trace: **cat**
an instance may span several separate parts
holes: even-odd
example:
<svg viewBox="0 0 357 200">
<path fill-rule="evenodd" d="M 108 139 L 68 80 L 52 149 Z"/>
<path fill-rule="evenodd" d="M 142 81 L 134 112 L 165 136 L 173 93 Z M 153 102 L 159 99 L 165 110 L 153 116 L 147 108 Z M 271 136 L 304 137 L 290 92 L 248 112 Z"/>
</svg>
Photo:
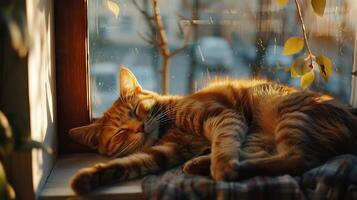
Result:
<svg viewBox="0 0 357 200">
<path fill-rule="evenodd" d="M 336 155 L 348 153 L 357 154 L 357 118 L 347 111 L 345 107 L 330 96 L 306 90 L 299 90 L 292 87 L 264 80 L 217 80 L 200 90 L 190 95 L 184 96 L 176 96 L 160 95 L 150 91 L 143 90 L 132 72 L 126 68 L 121 68 L 119 75 L 120 85 L 120 96 L 100 119 L 89 125 L 72 129 L 68 132 L 74 140 L 91 148 L 98 149 L 99 153 L 116 158 L 106 163 L 101 163 L 94 166 L 82 169 L 72 178 L 71 187 L 77 194 L 86 194 L 97 187 L 117 181 L 122 181 L 139 177 L 152 173 L 157 173 L 185 162 L 184 171 L 191 174 L 209 173 L 215 181 L 233 181 L 255 175 L 268 175 L 299 174 L 321 164 L 331 157 Z"/>
</svg>

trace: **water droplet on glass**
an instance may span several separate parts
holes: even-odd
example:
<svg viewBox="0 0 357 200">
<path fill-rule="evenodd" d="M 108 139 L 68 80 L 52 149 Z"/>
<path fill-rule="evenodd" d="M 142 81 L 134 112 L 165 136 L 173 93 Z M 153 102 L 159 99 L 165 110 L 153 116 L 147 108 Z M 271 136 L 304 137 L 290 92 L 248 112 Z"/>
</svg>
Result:
<svg viewBox="0 0 357 200">
<path fill-rule="evenodd" d="M 213 24 L 214 23 L 212 17 L 210 15 L 209 20 L 210 24 Z"/>
<path fill-rule="evenodd" d="M 201 48 L 199 44 L 198 47 L 198 48 L 202 62 L 205 62 L 205 59 Z"/>
</svg>

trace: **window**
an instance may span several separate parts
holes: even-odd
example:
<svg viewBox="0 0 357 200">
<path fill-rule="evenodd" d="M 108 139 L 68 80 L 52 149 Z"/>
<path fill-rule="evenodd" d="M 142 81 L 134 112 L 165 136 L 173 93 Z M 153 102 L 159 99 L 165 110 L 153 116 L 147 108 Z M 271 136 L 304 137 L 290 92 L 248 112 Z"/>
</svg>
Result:
<svg viewBox="0 0 357 200">
<path fill-rule="evenodd" d="M 273 1 L 264 1 L 264 4 L 258 4 L 258 1 L 240 2 L 228 0 L 218 2 L 205 0 L 190 1 L 184 0 L 160 1 L 161 13 L 169 25 L 167 33 L 171 51 L 180 47 L 184 36 L 183 32 L 185 22 L 192 19 L 192 9 L 198 11 L 197 37 L 193 34 L 187 49 L 172 58 L 170 93 L 185 94 L 202 85 L 200 81 L 209 75 L 224 74 L 228 73 L 237 77 L 248 77 L 259 72 L 262 76 L 286 83 L 297 84 L 299 80 L 293 79 L 283 70 L 291 64 L 293 57 L 281 56 L 280 52 L 284 42 L 288 37 L 301 34 L 296 15 L 294 5 L 290 2 L 289 6 L 283 10 L 277 8 Z M 67 133 L 68 129 L 90 123 L 89 111 L 93 105 L 93 117 L 98 116 L 111 104 L 109 99 L 105 106 L 95 108 L 96 101 L 107 92 L 111 89 L 111 98 L 115 98 L 117 90 L 112 77 L 105 80 L 106 75 L 99 79 L 94 77 L 103 72 L 104 68 L 118 70 L 118 64 L 124 64 L 131 68 L 145 88 L 160 91 L 161 79 L 159 72 L 161 65 L 161 59 L 157 51 L 140 37 L 139 34 L 146 34 L 149 28 L 130 0 L 112 0 L 120 6 L 120 12 L 115 26 L 120 26 L 120 19 L 130 16 L 132 23 L 132 32 L 128 34 L 119 30 L 119 36 L 106 38 L 100 33 L 100 15 L 90 15 L 95 6 L 102 6 L 105 14 L 112 18 L 116 17 L 109 12 L 104 1 L 97 0 L 85 1 L 76 1 L 64 0 L 55 2 L 56 23 L 56 68 L 59 138 L 59 149 L 61 153 L 68 152 L 89 151 L 85 147 L 80 147 L 69 139 Z M 351 95 L 356 103 L 356 94 L 350 94 L 356 90 L 351 89 L 351 74 L 355 53 L 355 22 L 352 20 L 355 16 L 357 4 L 352 0 L 345 1 L 329 0 L 324 18 L 312 16 L 311 8 L 301 0 L 308 32 L 308 36 L 313 49 L 316 53 L 327 54 L 334 62 L 334 72 L 328 85 L 322 82 L 312 86 L 317 89 L 329 92 L 347 104 L 350 100 Z M 222 60 L 222 55 L 212 59 L 212 49 L 219 49 L 230 53 L 222 54 L 227 57 Z M 143 9 L 151 9 L 150 1 L 138 1 Z M 106 92 L 93 92 L 101 84 L 108 84 L 112 86 L 102 86 Z M 87 87 L 87 80 L 92 87 L 92 95 Z M 88 80 L 87 75 L 89 70 L 93 79 Z M 91 70 L 86 69 L 87 60 Z M 66 23 L 70 17 L 73 23 Z M 95 72 L 95 68 L 99 68 L 101 72 Z M 92 105 L 87 97 L 91 97 Z M 356 78 L 353 85 L 356 87 Z M 89 37 L 86 42 L 87 33 Z"/>
<path fill-rule="evenodd" d="M 131 16 L 123 16 L 123 17 L 120 21 L 119 28 L 120 26 L 120 29 L 122 32 L 133 33 L 133 28 L 132 26 L 133 24 Z"/>
<path fill-rule="evenodd" d="M 68 135 L 68 130 L 73 127 L 84 125 L 89 123 L 89 101 L 87 97 L 88 92 L 87 87 L 87 48 L 86 44 L 87 26 L 87 9 L 86 2 L 79 0 L 75 1 L 71 0 L 63 0 L 59 1 L 54 1 L 54 5 L 55 17 L 54 21 L 55 27 L 55 50 L 56 54 L 55 58 L 56 72 L 56 92 L 57 102 L 58 146 L 60 154 L 71 152 L 79 152 L 88 151 L 88 149 L 73 142 Z M 67 22 L 70 18 L 71 23 Z"/>
<path fill-rule="evenodd" d="M 293 1 L 284 9 L 279 8 L 275 1 L 255 1 L 243 2 L 231 0 L 219 1 L 200 0 L 194 1 L 178 0 L 160 1 L 160 9 L 171 50 L 179 48 L 184 39 L 182 22 L 192 22 L 192 13 L 196 12 L 199 18 L 195 19 L 197 25 L 192 34 L 188 48 L 171 59 L 170 92 L 177 94 L 187 94 L 193 89 L 200 88 L 209 77 L 216 76 L 228 76 L 238 78 L 248 78 L 254 75 L 299 87 L 301 81 L 297 78 L 291 78 L 288 68 L 298 56 L 286 56 L 282 55 L 283 45 L 287 38 L 294 36 L 302 36 L 299 20 Z M 109 107 L 118 94 L 116 82 L 112 80 L 117 72 L 120 65 L 126 65 L 134 71 L 144 88 L 159 91 L 161 83 L 161 59 L 156 49 L 144 40 L 150 34 L 150 30 L 146 23 L 145 18 L 134 5 L 131 0 L 113 0 L 120 8 L 120 12 L 117 18 L 109 10 L 104 1 L 95 0 L 88 2 L 88 9 L 97 12 L 89 12 L 88 18 L 105 18 L 107 23 L 102 23 L 95 20 L 88 20 L 89 27 L 98 27 L 98 29 L 89 29 L 89 64 L 91 68 L 92 90 L 91 96 L 92 102 L 93 116 L 96 117 Z M 301 4 L 310 43 L 314 53 L 318 55 L 325 55 L 333 60 L 333 72 L 327 84 L 320 78 L 313 83 L 312 89 L 329 93 L 345 103 L 349 103 L 351 94 L 351 74 L 354 56 L 355 28 L 356 3 L 352 0 L 346 1 L 333 0 L 327 1 L 324 17 L 317 17 L 313 12 L 311 6 L 307 1 L 301 0 Z M 150 2 L 137 0 L 139 6 L 147 12 L 152 14 L 152 6 Z M 132 31 L 126 35 L 128 25 L 124 25 L 133 18 Z M 108 73 L 107 78 L 98 83 L 100 73 Z M 97 34 L 107 30 L 113 37 Z M 117 20 L 123 22 L 118 25 Z"/>
<path fill-rule="evenodd" d="M 133 28 L 122 31 L 118 27 L 119 35 L 112 39 L 109 30 L 105 35 L 99 28 L 86 23 L 89 20 L 97 20 L 96 24 L 100 24 L 100 16 L 91 19 L 91 15 L 87 15 L 87 1 L 62 0 L 53 2 L 55 6 L 56 90 L 58 117 L 59 150 L 61 154 L 71 152 L 87 151 L 89 150 L 74 143 L 68 137 L 68 129 L 90 123 L 90 106 L 88 97 L 92 98 L 92 102 L 97 98 L 109 97 L 114 98 L 113 93 L 117 93 L 117 84 L 115 75 L 119 63 L 134 63 L 131 68 L 138 77 L 140 81 L 148 89 L 160 91 L 160 76 L 156 74 L 160 67 L 161 60 L 155 50 L 137 37 L 137 26 L 146 26 L 133 17 L 124 15 L 125 2 L 130 3 L 129 1 L 116 1 L 121 7 L 121 14 L 113 27 L 128 26 Z M 199 87 L 201 79 L 213 74 L 232 74 L 238 77 L 248 77 L 257 72 L 268 78 L 275 78 L 282 82 L 286 81 L 275 74 L 284 74 L 283 70 L 274 73 L 274 69 L 285 68 L 286 57 L 279 54 L 284 38 L 291 35 L 278 31 L 287 31 L 291 29 L 281 28 L 281 15 L 286 21 L 289 17 L 281 11 L 274 8 L 272 13 L 265 14 L 265 8 L 255 7 L 259 5 L 250 2 L 246 5 L 242 5 L 238 2 L 225 0 L 218 3 L 204 0 L 194 1 L 185 0 L 179 1 L 169 0 L 162 3 L 163 8 L 168 8 L 167 13 L 174 13 L 177 6 L 187 14 L 173 15 L 163 13 L 165 24 L 170 25 L 166 29 L 172 50 L 179 47 L 182 42 L 183 34 L 176 24 L 177 21 L 185 23 L 185 18 L 189 18 L 193 3 L 199 2 L 200 19 L 197 32 L 197 40 L 192 40 L 188 48 L 173 58 L 171 78 L 171 93 L 188 93 L 192 88 Z M 327 20 L 328 28 L 332 35 L 320 35 L 311 31 L 309 37 L 315 42 L 313 48 L 322 52 L 330 52 L 329 56 L 337 55 L 342 58 L 334 58 L 337 80 L 343 83 L 338 88 L 346 87 L 344 95 L 334 94 L 346 102 L 350 93 L 352 105 L 357 106 L 357 78 L 353 77 L 352 90 L 350 73 L 353 61 L 353 71 L 357 71 L 357 61 L 355 25 L 352 21 L 357 5 L 351 4 L 354 0 L 340 2 L 329 0 L 329 12 L 341 13 L 331 18 L 344 19 L 335 31 L 331 21 Z M 51 181 L 67 180 L 78 168 L 99 161 L 83 155 L 76 157 L 60 155 L 66 159 L 59 160 L 58 166 L 66 172 L 65 176 L 60 173 L 48 180 L 51 190 L 46 190 L 44 196 L 40 199 L 68 197 L 68 183 L 65 188 L 55 188 Z M 211 55 L 221 51 L 232 52 L 233 61 L 228 58 L 230 53 L 223 54 L 226 58 L 222 65 L 209 61 Z M 253 10 L 252 18 L 260 18 L 259 22 L 251 23 L 246 20 L 249 13 L 243 10 L 247 7 Z M 87 43 L 87 34 L 93 29 L 94 36 L 98 38 Z M 99 116 L 104 108 L 100 108 L 98 103 L 98 109 L 93 108 L 93 116 Z M 245 28 L 253 28 L 259 26 L 261 31 L 243 32 Z M 308 27 L 309 30 L 321 28 L 323 23 L 319 21 L 317 26 Z M 91 92 L 100 95 L 91 96 L 87 87 L 89 81 L 92 88 Z M 324 41 L 331 41 L 331 48 L 335 51 L 331 53 Z M 106 22 L 99 26 L 106 28 L 105 23 L 109 26 L 112 20 L 107 17 Z M 259 51 L 265 52 L 261 58 L 261 63 L 257 61 Z M 82 166 L 73 167 L 73 160 L 77 160 Z M 243 11 L 234 10 L 236 4 L 242 6 Z M 117 197 L 118 189 L 114 187 L 112 197 Z M 125 184 L 120 183 L 125 193 L 129 191 Z M 132 39 L 125 35 L 127 30 L 131 30 Z M 64 194 L 60 196 L 53 195 L 53 190 Z M 226 69 L 228 65 L 234 65 L 234 70 Z M 128 48 L 122 51 L 118 51 L 118 46 Z M 242 68 L 237 63 L 249 64 Z M 70 171 L 62 165 L 63 161 L 65 166 L 70 165 Z M 181 70 L 177 63 L 185 64 Z M 134 192 L 139 192 L 141 187 L 137 186 Z M 124 60 L 127 53 L 133 54 Z M 93 78 L 87 80 L 89 72 Z M 327 84 L 326 90 L 333 91 Z M 48 139 L 47 131 L 43 137 Z M 90 61 L 90 70 L 86 67 Z M 218 16 L 227 15 L 224 19 Z M 244 32 L 247 38 L 241 37 Z M 221 12 L 217 17 L 217 9 Z M 51 14 L 43 17 L 51 18 Z M 125 25 L 128 21 L 133 25 Z M 114 51 L 105 55 L 106 51 Z M 192 65 L 197 72 L 191 70 Z M 295 25 L 288 22 L 287 26 Z M 341 65 L 336 65 L 338 59 Z M 244 68 L 248 73 L 242 73 Z M 300 31 L 295 27 L 293 31 Z M 92 2 L 105 2 L 94 0 Z M 67 23 L 70 18 L 72 23 Z M 52 73 L 47 73 L 50 78 Z M 195 77 L 191 83 L 191 77 Z M 90 54 L 87 59 L 88 50 Z M 52 174 L 56 173 L 54 168 Z M 238 15 L 234 17 L 229 15 Z"/>
</svg>

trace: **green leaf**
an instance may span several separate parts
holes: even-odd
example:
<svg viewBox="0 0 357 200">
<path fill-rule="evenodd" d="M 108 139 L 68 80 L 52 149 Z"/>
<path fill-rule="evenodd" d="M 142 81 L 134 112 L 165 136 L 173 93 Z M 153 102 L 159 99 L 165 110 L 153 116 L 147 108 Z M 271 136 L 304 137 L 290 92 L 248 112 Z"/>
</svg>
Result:
<svg viewBox="0 0 357 200">
<path fill-rule="evenodd" d="M 289 0 L 276 0 L 276 2 L 280 7 L 284 7 L 288 4 Z"/>
<path fill-rule="evenodd" d="M 13 148 L 14 144 L 14 141 L 11 127 L 4 113 L 0 111 L 0 155 L 3 156 L 7 155 Z"/>
<path fill-rule="evenodd" d="M 120 8 L 118 4 L 111 0 L 107 0 L 107 5 L 109 10 L 114 14 L 115 18 L 118 18 L 120 12 Z"/>
<path fill-rule="evenodd" d="M 0 199 L 9 200 L 14 200 L 16 197 L 14 190 L 11 186 L 7 181 L 7 180 L 4 168 L 1 162 L 0 163 Z"/>
<path fill-rule="evenodd" d="M 0 163 L 0 199 L 8 199 L 6 198 L 7 196 L 6 189 L 7 183 L 6 176 L 2 163 Z"/>
<path fill-rule="evenodd" d="M 314 11 L 317 15 L 322 17 L 324 14 L 326 4 L 326 0 L 311 0 L 311 4 L 313 8 Z"/>
<path fill-rule="evenodd" d="M 299 52 L 303 49 L 304 45 L 304 39 L 300 37 L 291 37 L 285 42 L 283 50 L 283 54 L 286 55 L 291 55 L 295 54 Z"/>
<path fill-rule="evenodd" d="M 9 200 L 14 200 L 16 197 L 14 190 L 11 186 L 7 181 L 7 180 L 6 176 L 5 171 L 1 162 L 0 163 L 0 199 Z"/>
<path fill-rule="evenodd" d="M 314 72 L 313 68 L 312 70 L 309 70 L 311 71 L 307 73 L 302 76 L 300 81 L 302 82 L 300 83 L 302 88 L 305 89 L 309 87 L 313 82 L 315 78 Z"/>
<path fill-rule="evenodd" d="M 326 82 L 327 81 L 328 81 L 330 76 L 332 72 L 332 62 L 328 57 L 324 56 L 317 56 L 316 59 L 316 61 L 319 67 L 320 74 Z"/>
<path fill-rule="evenodd" d="M 0 112 L 0 125 L 3 130 L 4 128 L 4 135 L 6 138 L 10 138 L 14 137 L 12 135 L 12 131 L 9 123 L 6 116 L 5 115 L 1 110 Z"/>
<path fill-rule="evenodd" d="M 307 61 L 306 61 L 303 59 L 296 59 L 293 64 L 291 68 L 291 77 L 296 78 L 296 77 L 300 77 L 308 72 L 309 72 L 309 70 L 308 66 Z"/>
</svg>

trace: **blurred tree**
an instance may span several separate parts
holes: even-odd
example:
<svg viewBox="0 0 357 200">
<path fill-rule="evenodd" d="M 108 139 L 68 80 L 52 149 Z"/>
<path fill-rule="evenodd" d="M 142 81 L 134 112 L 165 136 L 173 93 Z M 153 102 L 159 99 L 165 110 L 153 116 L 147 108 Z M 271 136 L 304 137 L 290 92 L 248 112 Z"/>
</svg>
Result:
<svg viewBox="0 0 357 200">
<path fill-rule="evenodd" d="M 181 47 L 171 52 L 164 25 L 162 17 L 160 13 L 159 0 L 151 0 L 152 12 L 150 12 L 141 7 L 136 0 L 132 0 L 135 6 L 140 12 L 144 17 L 147 23 L 150 28 L 151 32 L 153 32 L 156 34 L 150 34 L 145 36 L 141 35 L 142 38 L 158 50 L 162 58 L 162 65 L 161 69 L 162 77 L 162 94 L 169 94 L 170 66 L 170 62 L 171 58 L 182 51 L 188 47 L 188 43 L 191 35 L 191 26 L 188 27 L 187 31 L 184 35 L 183 43 Z M 142 0 L 144 1 L 140 4 L 146 7 L 148 4 L 146 0 Z"/>
</svg>

